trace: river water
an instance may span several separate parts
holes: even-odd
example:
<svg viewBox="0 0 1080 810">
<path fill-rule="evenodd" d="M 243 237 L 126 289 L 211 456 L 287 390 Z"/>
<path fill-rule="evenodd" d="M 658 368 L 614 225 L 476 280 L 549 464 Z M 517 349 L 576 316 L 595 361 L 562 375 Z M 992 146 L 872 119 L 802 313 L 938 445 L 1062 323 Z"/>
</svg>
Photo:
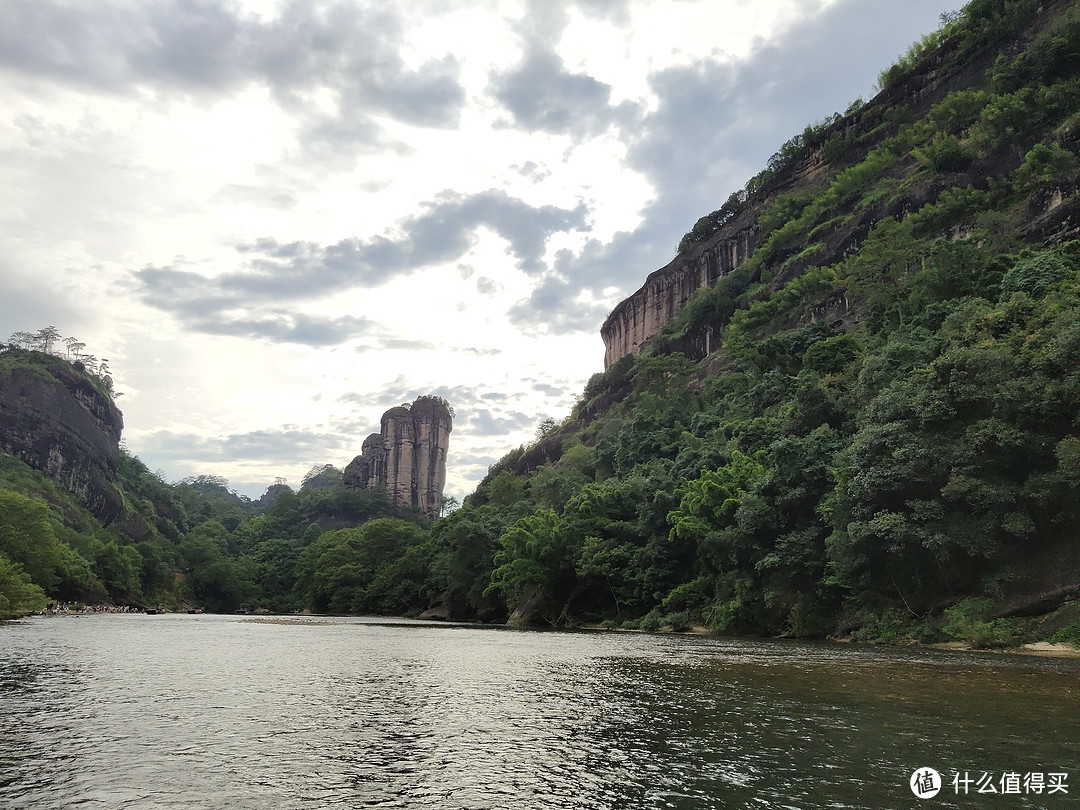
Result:
<svg viewBox="0 0 1080 810">
<path fill-rule="evenodd" d="M 356 619 L 159 615 L 96 615 L 29 619 L 0 625 L 0 808 L 356 808 L 688 808 L 1069 807 L 1080 799 L 1080 661 L 1012 655 L 624 633 L 545 632 Z M 908 783 L 914 770 L 930 767 L 941 773 L 941 792 L 919 801 Z M 980 795 L 978 779 L 1000 791 Z"/>
</svg>

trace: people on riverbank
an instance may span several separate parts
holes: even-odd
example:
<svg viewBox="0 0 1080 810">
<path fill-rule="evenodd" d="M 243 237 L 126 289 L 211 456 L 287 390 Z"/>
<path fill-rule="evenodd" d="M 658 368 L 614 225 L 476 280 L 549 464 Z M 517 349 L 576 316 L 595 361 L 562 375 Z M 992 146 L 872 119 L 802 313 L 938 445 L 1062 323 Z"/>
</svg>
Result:
<svg viewBox="0 0 1080 810">
<path fill-rule="evenodd" d="M 60 602 L 52 602 L 40 612 L 40 616 L 60 616 L 105 613 L 145 613 L 144 609 L 138 606 L 126 605 L 85 605 L 80 603 Z"/>
</svg>

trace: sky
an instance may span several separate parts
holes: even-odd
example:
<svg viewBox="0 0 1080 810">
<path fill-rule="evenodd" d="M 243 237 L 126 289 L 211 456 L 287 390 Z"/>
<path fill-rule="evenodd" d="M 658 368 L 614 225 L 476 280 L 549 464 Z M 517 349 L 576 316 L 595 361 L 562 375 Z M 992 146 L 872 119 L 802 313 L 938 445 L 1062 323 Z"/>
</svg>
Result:
<svg viewBox="0 0 1080 810">
<path fill-rule="evenodd" d="M 0 336 L 52 326 L 108 361 L 125 419 L 125 447 L 170 482 L 201 474 L 224 476 L 239 493 L 256 498 L 278 477 L 297 487 L 313 465 L 347 466 L 387 409 L 428 393 L 446 397 L 456 413 L 448 457 L 446 495 L 462 499 L 504 453 L 532 440 L 542 418 L 565 419 L 590 376 L 604 369 L 600 326 L 612 308 L 673 258 L 680 237 L 761 169 L 779 146 L 806 126 L 873 95 L 877 75 L 960 3 L 941 0 L 478 0 L 474 2 L 366 0 L 3 0 L 0 20 Z"/>
</svg>

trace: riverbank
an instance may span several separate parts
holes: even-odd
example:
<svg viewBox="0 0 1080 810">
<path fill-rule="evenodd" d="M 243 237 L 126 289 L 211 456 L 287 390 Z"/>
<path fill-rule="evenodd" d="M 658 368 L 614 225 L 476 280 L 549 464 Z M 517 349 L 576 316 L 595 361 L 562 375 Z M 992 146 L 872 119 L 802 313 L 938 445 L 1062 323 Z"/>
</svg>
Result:
<svg viewBox="0 0 1080 810">
<path fill-rule="evenodd" d="M 840 644 L 848 644 L 871 647 L 920 647 L 931 649 L 1017 654 L 1059 658 L 1080 658 L 1080 648 L 1068 642 L 1037 641 L 1024 643 L 1014 646 L 980 647 L 967 641 L 959 640 L 925 643 L 906 638 L 888 642 L 859 640 L 848 636 L 846 637 L 830 637 L 827 641 Z M 724 637 L 703 626 L 693 626 L 684 630 L 676 630 L 669 626 L 647 631 L 639 629 L 605 627 L 601 625 L 588 625 L 581 628 L 585 630 L 624 633 L 642 633 L 647 632 L 676 635 Z"/>
<path fill-rule="evenodd" d="M 850 636 L 840 637 L 830 637 L 827 641 L 839 644 L 872 647 L 920 647 L 928 649 L 998 653 L 1013 655 L 1027 655 L 1050 658 L 1080 658 L 1080 648 L 1067 642 L 1034 641 L 1011 646 L 980 647 L 967 641 L 959 640 L 924 643 L 908 638 L 902 638 L 891 641 L 868 641 Z M 573 628 L 592 632 L 625 633 L 650 633 L 664 635 L 695 636 L 721 638 L 728 637 L 702 625 L 693 625 L 684 629 L 675 629 L 669 626 L 646 630 L 635 628 L 605 626 L 601 624 L 589 624 Z M 326 624 L 329 619 L 340 618 L 343 622 L 355 617 L 336 617 L 305 612 L 301 614 L 283 614 L 243 615 L 245 621 L 274 624 Z M 90 606 L 80 610 L 52 611 L 30 614 L 32 616 L 65 616 L 74 617 L 99 613 L 123 613 L 142 614 L 140 610 L 111 608 L 103 606 Z M 446 620 L 429 617 L 413 619 L 399 616 L 369 617 L 392 622 L 428 621 L 437 624 L 447 624 Z M 730 636 L 730 638 L 746 638 L 739 636 Z"/>
<path fill-rule="evenodd" d="M 984 651 L 1014 654 L 1023 654 L 1047 657 L 1074 658 L 1080 658 L 1080 649 L 1068 643 L 1056 643 L 1044 641 L 1027 643 L 1014 647 L 985 649 L 975 647 L 967 642 L 959 641 L 950 641 L 931 644 L 926 646 L 937 649 L 971 651 Z"/>
</svg>

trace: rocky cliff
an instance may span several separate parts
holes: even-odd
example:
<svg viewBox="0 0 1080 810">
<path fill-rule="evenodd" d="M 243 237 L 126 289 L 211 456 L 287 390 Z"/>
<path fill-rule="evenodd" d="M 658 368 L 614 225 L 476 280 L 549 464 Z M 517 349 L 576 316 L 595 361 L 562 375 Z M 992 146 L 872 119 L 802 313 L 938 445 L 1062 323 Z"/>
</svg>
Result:
<svg viewBox="0 0 1080 810">
<path fill-rule="evenodd" d="M 616 306 L 601 327 L 601 335 L 605 345 L 605 369 L 624 355 L 638 353 L 643 343 L 658 332 L 690 298 L 700 288 L 710 285 L 743 264 L 757 245 L 758 228 L 751 224 L 706 245 L 679 255 L 665 267 L 650 274 L 640 289 Z"/>
<path fill-rule="evenodd" d="M 435 397 L 420 397 L 410 406 L 398 406 L 387 411 L 382 415 L 380 432 L 369 436 L 362 445 L 362 451 L 345 469 L 342 481 L 347 489 L 384 489 L 392 506 L 416 508 L 429 518 L 437 517 L 441 509 L 446 476 L 446 459 L 452 423 L 452 411 L 444 401 Z"/>
<path fill-rule="evenodd" d="M 17 457 L 31 467 L 50 476 L 70 492 L 106 526 L 123 514 L 123 500 L 115 485 L 123 418 L 110 397 L 87 375 L 63 359 L 39 352 L 8 348 L 0 353 L 0 449 Z"/>
<path fill-rule="evenodd" d="M 987 86 L 987 75 L 999 52 L 995 47 L 960 55 L 960 38 L 953 37 L 869 102 L 828 120 L 810 137 L 793 139 L 789 144 L 798 144 L 784 160 L 779 152 L 769 162 L 783 167 L 764 172 L 747 185 L 736 215 L 647 277 L 643 286 L 617 305 L 600 328 L 605 347 L 605 369 L 625 355 L 635 354 L 677 314 L 699 288 L 707 287 L 747 262 L 770 234 L 757 220 L 781 196 L 793 190 L 805 192 L 822 189 L 894 135 L 908 122 L 925 115 L 951 92 Z M 907 153 L 889 170 L 904 192 L 870 203 L 857 196 L 836 206 L 836 219 L 815 229 L 813 241 L 807 236 L 771 245 L 767 261 L 774 274 L 772 287 L 777 290 L 812 264 L 826 266 L 837 262 L 856 249 L 877 221 L 886 218 L 898 219 L 937 199 L 941 193 L 957 188 L 987 189 L 991 178 L 1013 172 L 1024 158 L 1024 150 L 996 148 L 971 155 L 963 166 L 948 166 L 948 171 L 920 172 L 927 160 Z M 1075 237 L 1075 205 L 1055 205 L 1062 197 L 1046 199 L 1046 205 L 1029 212 L 1030 225 L 1023 235 L 1032 242 L 1052 236 L 1057 241 Z M 715 349 L 712 332 L 719 323 L 684 337 L 684 353 L 699 360 Z M 1036 15 L 1036 28 L 1055 18 L 1041 9 L 1069 7 L 1065 0 L 1046 0 Z M 813 253 L 812 260 L 801 260 L 798 255 L 803 249 Z M 958 233 L 943 231 L 943 235 L 954 239 Z"/>
</svg>

